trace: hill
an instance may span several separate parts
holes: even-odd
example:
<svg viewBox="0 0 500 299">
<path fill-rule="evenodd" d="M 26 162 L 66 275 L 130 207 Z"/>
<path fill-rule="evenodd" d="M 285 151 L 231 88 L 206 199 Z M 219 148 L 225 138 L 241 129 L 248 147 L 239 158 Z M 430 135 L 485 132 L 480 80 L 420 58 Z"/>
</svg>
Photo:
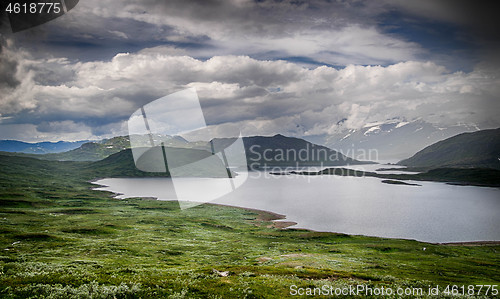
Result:
<svg viewBox="0 0 500 299">
<path fill-rule="evenodd" d="M 0 154 L 0 166 L 5 177 L 15 180 L 19 179 L 25 181 L 29 184 L 30 182 L 52 180 L 55 178 L 64 177 L 71 179 L 75 177 L 87 180 L 99 177 L 136 177 L 159 176 L 169 176 L 169 173 L 148 173 L 138 170 L 135 166 L 130 149 L 114 154 L 103 160 L 96 162 L 56 161 L 51 161 L 22 156 Z"/>
<path fill-rule="evenodd" d="M 297 166 L 301 167 L 308 166 L 337 166 L 353 164 L 368 164 L 373 162 L 355 160 L 327 147 L 315 144 L 299 138 L 289 137 L 278 134 L 270 137 L 261 136 L 243 137 L 243 141 L 247 157 L 247 163 L 250 169 L 254 169 L 273 166 L 283 167 L 290 166 Z M 224 138 L 219 139 L 214 139 L 213 142 L 219 144 L 229 143 L 234 139 Z"/>
<path fill-rule="evenodd" d="M 125 150 L 112 154 L 108 157 L 99 161 L 93 162 L 86 162 L 86 166 L 82 168 L 84 173 L 91 173 L 100 177 L 141 177 L 170 176 L 169 172 L 158 173 L 144 172 L 136 168 L 132 154 L 131 149 L 125 149 Z"/>
<path fill-rule="evenodd" d="M 500 169 L 500 128 L 468 133 L 464 133 L 444 140 L 431 145 L 418 152 L 410 158 L 401 161 L 397 164 L 415 168 L 425 168 L 429 169 L 434 168 L 487 168 Z"/>
<path fill-rule="evenodd" d="M 227 177 L 228 172 L 222 161 L 216 156 L 207 151 L 203 150 L 183 148 L 182 149 L 169 147 L 165 148 L 167 155 L 176 157 L 176 161 L 168 161 L 168 166 L 165 167 L 162 150 L 160 147 L 151 149 L 142 155 L 138 161 L 144 168 L 152 170 L 152 172 L 145 172 L 138 169 L 135 164 L 131 149 L 127 149 L 111 155 L 103 160 L 88 163 L 82 170 L 99 177 L 145 177 L 170 176 L 169 168 L 176 168 L 174 176 L 197 177 Z M 191 162 L 202 161 L 201 163 L 193 163 Z"/>
<path fill-rule="evenodd" d="M 84 143 L 80 147 L 66 152 L 42 155 L 37 156 L 37 158 L 48 160 L 69 161 L 96 161 L 101 160 L 113 154 L 121 151 L 131 146 L 127 137 L 120 136 L 109 139 L 105 139 L 101 141 Z"/>
</svg>

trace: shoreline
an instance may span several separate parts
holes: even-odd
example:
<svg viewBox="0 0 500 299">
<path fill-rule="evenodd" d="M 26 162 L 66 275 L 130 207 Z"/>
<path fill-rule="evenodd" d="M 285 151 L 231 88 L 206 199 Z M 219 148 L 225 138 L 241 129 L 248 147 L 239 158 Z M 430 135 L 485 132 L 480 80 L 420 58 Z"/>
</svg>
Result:
<svg viewBox="0 0 500 299">
<path fill-rule="evenodd" d="M 433 243 L 431 244 L 450 246 L 495 246 L 500 245 L 500 241 L 471 241 L 469 242 L 453 242 L 437 243 Z"/>
<path fill-rule="evenodd" d="M 421 243 L 436 245 L 451 246 L 495 246 L 500 245 L 500 241 L 469 241 L 447 242 L 428 242 L 412 239 L 384 237 L 376 236 L 360 235 L 337 232 L 327 231 L 319 231 L 311 229 L 303 228 L 292 228 L 290 229 L 301 230 L 309 232 L 339 234 L 353 236 L 358 236 L 371 238 L 386 239 L 398 240 L 415 241 Z M 286 219 L 286 215 L 281 214 L 269 211 L 258 209 L 248 208 L 224 204 L 210 203 L 204 203 L 210 205 L 219 206 L 242 209 L 245 210 L 258 213 L 256 220 L 261 221 L 271 221 L 275 224 L 267 227 L 273 227 L 279 229 L 287 229 L 291 226 L 299 224 L 292 221 L 278 221 L 276 220 Z M 263 219 L 259 219 L 262 214 L 266 214 L 276 218 Z M 282 223 L 284 225 L 275 225 Z"/>
<path fill-rule="evenodd" d="M 275 228 L 281 230 L 288 229 L 292 226 L 299 224 L 292 221 L 278 221 L 281 220 L 286 219 L 286 215 L 281 214 L 265 210 L 228 205 L 229 204 L 222 204 L 207 202 L 202 204 L 240 209 L 252 212 L 257 213 L 255 221 L 264 222 L 272 222 L 272 224 L 267 226 L 269 228 Z M 316 232 L 338 234 L 353 236 L 359 236 L 371 238 L 388 239 L 414 241 L 433 245 L 452 246 L 495 246 L 500 245 L 500 240 L 496 241 L 468 241 L 446 242 L 429 242 L 412 239 L 384 237 L 378 236 L 358 235 L 338 232 L 326 231 L 317 231 L 312 229 L 302 228 L 290 228 L 293 229 L 302 230 L 312 232 Z M 95 188 L 89 187 L 91 190 L 110 193 L 115 195 L 113 198 L 122 200 L 117 197 L 124 194 L 106 190 L 95 190 L 100 187 Z M 108 186 L 99 184 L 95 182 L 105 178 L 98 178 L 87 182 L 95 185 L 105 187 L 110 187 Z M 151 200 L 166 201 L 164 200 L 160 200 L 155 197 L 133 197 L 135 198 L 139 198 L 143 200 Z"/>
<path fill-rule="evenodd" d="M 291 221 L 278 221 L 281 220 L 286 219 L 286 215 L 280 214 L 274 212 L 258 209 L 235 206 L 225 204 L 211 203 L 203 203 L 209 205 L 226 207 L 233 208 L 241 209 L 252 212 L 257 213 L 256 221 L 265 222 L 272 222 L 272 224 L 267 226 L 268 228 L 285 229 L 291 226 L 298 224 L 298 223 Z"/>
</svg>

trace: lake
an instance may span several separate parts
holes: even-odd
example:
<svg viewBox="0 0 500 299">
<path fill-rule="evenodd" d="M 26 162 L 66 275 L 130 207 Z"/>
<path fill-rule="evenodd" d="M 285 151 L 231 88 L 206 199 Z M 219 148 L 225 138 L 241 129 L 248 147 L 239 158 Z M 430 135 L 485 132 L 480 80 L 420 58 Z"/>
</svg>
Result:
<svg viewBox="0 0 500 299">
<path fill-rule="evenodd" d="M 469 186 L 457 186 L 434 182 L 413 182 L 423 186 L 392 185 L 381 183 L 382 179 L 370 177 L 311 176 L 290 175 L 286 176 L 275 176 L 263 171 L 249 172 L 248 178 L 237 190 L 210 202 L 240 207 L 264 210 L 286 215 L 286 220 L 298 223 L 293 228 L 304 228 L 313 230 L 382 237 L 412 239 L 429 242 L 500 241 L 500 189 Z M 118 198 L 139 197 L 153 197 L 163 200 L 176 200 L 171 178 L 105 178 L 94 183 L 104 186 L 95 189 L 119 193 Z M 197 185 L 206 183 L 205 179 L 191 178 L 182 178 L 183 183 L 190 184 L 195 190 Z M 353 168 L 372 171 L 383 166 L 379 165 L 364 165 Z"/>
</svg>

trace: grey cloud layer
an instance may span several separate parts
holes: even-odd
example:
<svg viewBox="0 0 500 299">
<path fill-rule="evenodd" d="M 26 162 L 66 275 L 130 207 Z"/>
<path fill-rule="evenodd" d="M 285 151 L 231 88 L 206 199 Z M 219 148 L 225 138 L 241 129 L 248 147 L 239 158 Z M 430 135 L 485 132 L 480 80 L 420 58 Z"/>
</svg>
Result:
<svg viewBox="0 0 500 299">
<path fill-rule="evenodd" d="M 109 132 L 126 134 L 123 123 L 136 109 L 152 100 L 184 88 L 195 87 L 198 91 L 209 124 L 216 125 L 221 136 L 239 126 L 245 134 L 270 134 L 278 132 L 301 135 L 309 135 L 331 133 L 337 121 L 347 117 L 346 126 L 357 129 L 368 122 L 397 117 L 412 119 L 421 117 L 434 123 L 453 124 L 460 122 L 471 122 L 499 126 L 495 112 L 500 110 L 496 95 L 500 92 L 498 74 L 479 69 L 469 73 L 458 72 L 450 73 L 445 68 L 434 63 L 409 61 L 388 66 L 363 66 L 349 65 L 341 70 L 325 66 L 309 69 L 284 61 L 262 61 L 243 56 L 217 56 L 204 61 L 187 56 L 170 55 L 170 49 L 158 47 L 133 54 L 119 54 L 108 62 L 73 62 L 63 59 L 30 60 L 27 53 L 4 50 L 4 54 L 10 53 L 10 60 L 16 59 L 19 66 L 16 78 L 20 83 L 15 87 L 3 86 L 0 104 L 4 124 L 30 124 L 46 135 L 52 132 L 77 132 L 79 127 L 86 138 Z M 52 76 L 40 76 L 41 72 Z M 53 81 L 61 84 L 49 84 Z"/>
<path fill-rule="evenodd" d="M 245 0 L 223 1 L 192 1 L 120 0 L 106 1 L 106 5 L 96 0 L 81 1 L 81 3 L 67 15 L 54 21 L 42 29 L 46 31 L 56 44 L 67 44 L 61 51 L 66 51 L 70 43 L 81 44 L 90 49 L 97 48 L 104 52 L 106 48 L 126 48 L 126 43 L 135 52 L 137 43 L 142 43 L 149 47 L 163 43 L 185 50 L 192 57 L 211 57 L 217 55 L 249 55 L 256 58 L 267 59 L 294 57 L 332 65 L 361 64 L 386 64 L 415 59 L 427 52 L 417 44 L 395 35 L 385 34 L 377 26 L 376 15 L 387 10 L 383 4 L 376 4 L 372 1 L 340 1 L 336 2 L 318 1 L 255 1 Z"/>
<path fill-rule="evenodd" d="M 105 48 L 130 48 L 137 51 L 137 43 L 146 44 L 142 48 L 165 43 L 187 50 L 193 57 L 211 57 L 215 55 L 246 55 L 266 59 L 293 57 L 302 57 L 328 64 L 339 65 L 354 64 L 388 64 L 436 55 L 401 34 L 388 33 L 383 30 L 383 18 L 396 12 L 400 14 L 396 22 L 390 23 L 393 27 L 406 26 L 402 23 L 425 21 L 439 25 L 461 26 L 463 36 L 458 37 L 452 32 L 445 38 L 465 40 L 482 36 L 491 41 L 493 32 L 497 32 L 499 21 L 493 17 L 494 6 L 463 0 L 435 0 L 409 1 L 395 0 L 365 1 L 361 0 L 329 1 L 318 0 L 310 1 L 278 1 L 228 0 L 194 1 L 172 0 L 167 1 L 153 0 L 112 0 L 106 1 L 88 0 L 82 2 L 67 15 L 37 29 L 45 33 L 54 44 L 64 45 L 64 50 L 68 50 L 70 43 L 79 44 L 89 49 L 95 48 L 105 52 Z M 474 29 L 473 35 L 469 29 Z"/>
<path fill-rule="evenodd" d="M 491 41 L 491 32 L 497 32 L 499 22 L 491 14 L 492 6 L 460 0 L 440 0 L 405 1 L 399 0 L 365 1 L 359 0 L 347 1 L 274 1 L 232 0 L 194 1 L 172 0 L 168 1 L 152 0 L 137 1 L 133 0 L 107 1 L 105 6 L 98 0 L 89 0 L 81 3 L 73 13 L 58 21 L 61 28 L 68 28 L 84 36 L 83 31 L 95 38 L 136 40 L 145 42 L 146 36 L 150 42 L 157 41 L 167 42 L 189 51 L 191 57 L 211 57 L 215 55 L 249 55 L 256 58 L 269 59 L 291 57 L 303 57 L 331 65 L 362 64 L 389 64 L 426 57 L 437 58 L 445 53 L 433 53 L 405 36 L 384 32 L 382 18 L 395 18 L 391 14 L 395 12 L 400 13 L 398 21 L 390 26 L 404 26 L 404 22 L 408 23 L 424 21 L 439 27 L 444 25 L 460 27 L 458 34 L 451 32 L 443 38 L 458 39 L 467 43 L 474 43 L 472 39 L 482 36 Z"/>
</svg>

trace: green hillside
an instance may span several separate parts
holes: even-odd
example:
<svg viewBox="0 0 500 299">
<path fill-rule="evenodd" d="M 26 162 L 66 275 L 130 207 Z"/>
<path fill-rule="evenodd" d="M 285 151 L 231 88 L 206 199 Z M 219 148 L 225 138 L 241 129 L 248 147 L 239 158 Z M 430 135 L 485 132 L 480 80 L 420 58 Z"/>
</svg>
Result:
<svg viewBox="0 0 500 299">
<path fill-rule="evenodd" d="M 167 155 L 171 157 L 175 156 L 175 160 L 168 160 L 166 168 L 163 156 L 162 148 L 158 147 L 151 149 L 142 155 L 138 161 L 143 166 L 150 171 L 145 172 L 138 169 L 135 165 L 131 149 L 127 149 L 114 154 L 102 160 L 94 162 L 88 162 L 83 168 L 84 172 L 102 177 L 141 177 L 170 176 L 169 168 L 176 168 L 175 176 L 196 177 L 227 177 L 227 170 L 222 161 L 216 156 L 207 151 L 194 149 L 165 148 Z M 168 171 L 164 171 L 165 167 Z"/>
<path fill-rule="evenodd" d="M 500 128 L 468 133 L 463 133 L 436 143 L 427 147 L 420 151 L 410 158 L 400 161 L 398 164 L 416 168 L 441 168 L 445 167 L 464 168 L 487 168 L 500 169 Z"/>
<path fill-rule="evenodd" d="M 130 149 L 114 154 L 107 158 L 98 162 L 54 161 L 43 160 L 30 157 L 25 157 L 10 155 L 0 155 L 0 166 L 2 173 L 8 178 L 25 181 L 28 183 L 35 181 L 44 181 L 61 177 L 61 175 L 68 176 L 74 176 L 86 179 L 92 179 L 96 177 L 140 177 L 163 176 L 168 176 L 170 173 L 149 173 L 138 170 L 135 166 Z"/>
<path fill-rule="evenodd" d="M 166 176 L 170 176 L 169 172 L 144 172 L 139 170 L 135 165 L 133 158 L 131 149 L 127 149 L 116 153 L 115 153 L 104 159 L 96 162 L 85 162 L 85 167 L 83 167 L 83 173 L 96 174 L 100 177 L 145 177 Z"/>
<path fill-rule="evenodd" d="M 24 180 L 40 180 L 42 176 L 57 177 L 61 174 L 55 174 L 62 171 L 68 175 L 73 175 L 87 179 L 98 177 L 169 177 L 171 172 L 162 170 L 151 172 L 140 171 L 135 165 L 131 149 L 125 149 L 106 158 L 98 161 L 50 161 L 38 159 L 31 157 L 14 155 L 10 153 L 6 155 L 0 153 L 0 166 L 3 174 L 8 175 L 14 178 L 21 172 L 29 175 L 17 178 Z M 187 149 L 165 148 L 168 153 L 176 156 L 176 160 L 168 162 L 168 167 L 176 167 L 177 169 L 176 176 L 197 177 L 227 177 L 228 173 L 223 163 L 217 156 L 213 156 L 210 152 L 194 149 Z M 165 165 L 162 155 L 157 155 L 157 148 L 145 153 L 142 158 L 152 165 Z M 194 164 L 190 164 L 191 162 L 203 160 L 203 163 Z M 210 157 L 212 159 L 204 159 Z"/>
<path fill-rule="evenodd" d="M 359 285 L 375 288 L 393 288 L 422 287 L 426 292 L 429 285 L 439 286 L 441 292 L 449 285 L 495 285 L 500 277 L 498 253 L 500 246 L 485 242 L 486 246 L 451 246 L 425 243 L 409 240 L 389 239 L 292 229 L 281 230 L 270 220 L 279 219 L 279 215 L 261 211 L 206 204 L 181 211 L 177 202 L 132 198 L 121 200 L 113 198 L 110 193 L 95 190 L 88 181 L 130 166 L 130 149 L 98 162 L 70 162 L 48 161 L 25 157 L 0 155 L 0 249 L 0 298 L 291 298 L 290 285 L 302 288 L 326 287 L 339 288 L 355 288 Z"/>
</svg>

